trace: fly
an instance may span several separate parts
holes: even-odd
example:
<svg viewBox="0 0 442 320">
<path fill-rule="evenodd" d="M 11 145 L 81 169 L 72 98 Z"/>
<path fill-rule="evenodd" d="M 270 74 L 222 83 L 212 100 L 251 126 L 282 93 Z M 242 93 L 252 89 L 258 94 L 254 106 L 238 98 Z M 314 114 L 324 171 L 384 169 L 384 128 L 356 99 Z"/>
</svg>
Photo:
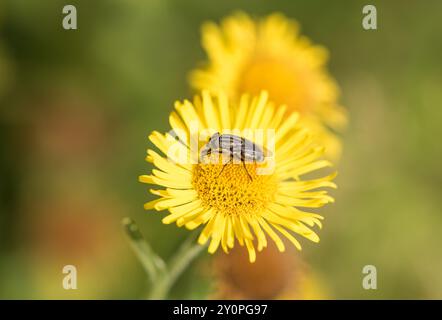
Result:
<svg viewBox="0 0 442 320">
<path fill-rule="evenodd" d="M 266 156 L 270 156 L 270 152 L 264 148 L 259 147 L 259 146 L 251 141 L 236 135 L 230 134 L 221 134 L 217 132 L 211 136 L 208 142 L 203 148 L 200 153 L 201 157 L 208 156 L 212 154 L 217 154 L 226 155 L 229 157 L 229 161 L 225 163 L 221 171 L 218 176 L 222 173 L 225 167 L 234 160 L 240 161 L 243 165 L 250 180 L 253 180 L 246 166 L 246 162 L 259 163 L 264 161 Z"/>
</svg>

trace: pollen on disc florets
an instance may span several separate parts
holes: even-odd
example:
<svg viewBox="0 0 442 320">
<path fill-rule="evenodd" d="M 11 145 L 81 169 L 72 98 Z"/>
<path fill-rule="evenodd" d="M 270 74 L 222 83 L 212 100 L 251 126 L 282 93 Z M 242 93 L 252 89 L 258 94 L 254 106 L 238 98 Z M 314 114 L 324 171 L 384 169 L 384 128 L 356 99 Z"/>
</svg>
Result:
<svg viewBox="0 0 442 320">
<path fill-rule="evenodd" d="M 204 206 L 208 208 L 212 208 L 221 213 L 228 215 L 259 214 L 264 210 L 269 202 L 273 200 L 277 187 L 275 179 L 273 175 L 258 175 L 256 172 L 257 165 L 251 163 L 244 166 L 241 162 L 240 164 L 226 164 L 223 170 L 223 164 L 199 164 L 194 167 L 193 178 L 193 184 Z"/>
</svg>

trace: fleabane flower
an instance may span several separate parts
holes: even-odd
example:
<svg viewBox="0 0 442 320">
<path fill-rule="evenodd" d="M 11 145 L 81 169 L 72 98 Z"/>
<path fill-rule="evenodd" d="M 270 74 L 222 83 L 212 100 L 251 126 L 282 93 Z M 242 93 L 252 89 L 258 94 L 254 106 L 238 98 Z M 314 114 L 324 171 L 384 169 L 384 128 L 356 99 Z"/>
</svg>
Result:
<svg viewBox="0 0 442 320">
<path fill-rule="evenodd" d="M 247 258 L 244 256 L 242 251 L 235 247 L 229 255 L 221 254 L 217 255 L 211 266 L 214 283 L 214 289 L 211 298 L 215 299 L 230 300 L 306 300 L 319 300 L 328 299 L 329 295 L 326 284 L 322 280 L 320 276 L 310 266 L 291 250 L 287 250 L 283 253 L 279 253 L 275 245 L 269 243 L 266 250 L 257 254 L 258 257 L 256 262 L 252 264 L 247 262 Z"/>
<path fill-rule="evenodd" d="M 276 104 L 286 104 L 291 111 L 299 112 L 301 122 L 311 130 L 315 142 L 326 147 L 326 157 L 332 160 L 338 159 L 341 152 L 341 141 L 334 132 L 342 131 L 346 123 L 345 110 L 338 104 L 339 90 L 336 83 L 326 71 L 327 52 L 324 47 L 313 45 L 308 38 L 300 35 L 298 24 L 280 14 L 272 14 L 260 20 L 254 20 L 244 13 L 238 13 L 224 19 L 219 26 L 213 23 L 205 23 L 202 29 L 202 44 L 209 58 L 206 64 L 192 72 L 190 76 L 190 83 L 196 90 L 224 90 L 230 98 L 236 99 L 243 93 L 257 94 L 262 90 L 268 91 L 271 98 Z"/>
<path fill-rule="evenodd" d="M 301 246 L 294 235 L 299 235 L 317 243 L 320 237 L 310 228 L 321 225 L 322 216 L 301 210 L 301 208 L 317 208 L 334 201 L 322 187 L 337 187 L 332 181 L 336 173 L 308 180 L 302 179 L 306 174 L 331 165 L 329 161 L 321 158 L 325 148 L 316 146 L 307 130 L 298 125 L 299 113 L 287 113 L 284 106 L 276 108 L 268 99 L 267 93 L 263 92 L 258 96 L 242 95 L 237 104 L 230 102 L 224 92 L 213 96 L 204 90 L 201 96 L 196 96 L 193 101 L 175 102 L 175 110 L 170 114 L 169 121 L 173 131 L 165 134 L 155 131 L 148 137 L 161 153 L 148 149 L 147 160 L 156 167 L 151 174 L 139 176 L 140 181 L 158 187 L 149 191 L 159 198 L 144 204 L 146 210 L 168 210 L 169 214 L 161 221 L 166 224 L 176 223 L 179 227 L 184 226 L 190 230 L 202 227 L 198 242 L 202 245 L 209 241 L 208 252 L 213 253 L 221 246 L 226 253 L 237 243 L 247 248 L 251 263 L 256 260 L 256 249 L 260 251 L 266 247 L 269 240 L 274 241 L 279 251 L 286 250 L 281 236 L 286 237 L 300 250 Z M 207 142 L 213 133 L 232 133 L 271 151 L 271 157 L 263 162 L 228 161 L 222 162 L 204 161 L 200 159 L 201 150 L 207 149 Z"/>
</svg>

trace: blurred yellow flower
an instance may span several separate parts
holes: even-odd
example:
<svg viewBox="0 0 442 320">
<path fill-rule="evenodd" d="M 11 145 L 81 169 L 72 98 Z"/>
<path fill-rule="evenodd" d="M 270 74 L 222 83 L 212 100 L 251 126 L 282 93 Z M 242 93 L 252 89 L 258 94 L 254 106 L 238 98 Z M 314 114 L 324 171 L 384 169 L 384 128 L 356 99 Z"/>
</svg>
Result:
<svg viewBox="0 0 442 320">
<path fill-rule="evenodd" d="M 300 257 L 289 250 L 280 255 L 274 244 L 269 244 L 268 248 L 264 251 L 258 254 L 259 259 L 253 264 L 248 264 L 240 249 L 234 248 L 229 255 L 218 255 L 215 260 L 211 269 L 214 277 L 214 290 L 212 294 L 212 298 L 219 299 L 237 299 L 241 300 L 254 299 L 277 299 L 275 300 L 288 299 L 308 300 L 315 299 L 326 299 L 330 297 L 327 287 L 320 278 Z"/>
<path fill-rule="evenodd" d="M 300 35 L 298 24 L 294 21 L 286 18 L 280 14 L 272 14 L 261 20 L 255 21 L 243 13 L 237 13 L 232 16 L 225 18 L 220 27 L 213 23 L 206 23 L 202 30 L 202 44 L 207 53 L 209 61 L 206 66 L 193 71 L 190 76 L 191 85 L 198 90 L 208 89 L 213 91 L 222 90 L 226 92 L 230 98 L 237 98 L 244 92 L 252 94 L 256 94 L 263 90 L 267 90 L 272 101 L 279 105 L 286 104 L 290 111 L 298 111 L 301 115 L 301 120 L 314 133 L 315 141 L 326 147 L 326 156 L 330 159 L 335 160 L 339 158 L 341 151 L 341 144 L 339 138 L 332 132 L 342 130 L 346 123 L 346 115 L 344 109 L 337 103 L 339 91 L 335 82 L 326 71 L 327 52 L 325 48 L 316 45 L 312 45 L 308 38 Z"/>
<path fill-rule="evenodd" d="M 160 197 L 145 204 L 145 209 L 167 210 L 171 213 L 161 220 L 166 224 L 176 222 L 179 227 L 184 226 L 191 230 L 205 224 L 198 240 L 200 244 L 204 244 L 211 238 L 208 249 L 210 253 L 214 253 L 220 245 L 226 253 L 234 247 L 235 237 L 241 246 L 247 246 L 250 261 L 254 262 L 256 258 L 255 244 L 260 251 L 267 246 L 266 232 L 276 244 L 280 251 L 284 251 L 285 247 L 276 231 L 286 237 L 300 250 L 300 245 L 291 232 L 301 235 L 314 242 L 320 241 L 318 235 L 307 226 L 321 225 L 321 215 L 302 211 L 298 207 L 318 208 L 334 200 L 325 191 L 313 189 L 324 187 L 336 187 L 332 180 L 336 173 L 312 180 L 301 180 L 302 175 L 332 165 L 329 161 L 320 158 L 325 148 L 314 146 L 307 131 L 297 125 L 298 113 L 286 114 L 284 107 L 276 108 L 273 103 L 268 102 L 267 92 L 263 92 L 252 99 L 247 95 L 242 95 L 238 105 L 229 103 L 226 94 L 220 93 L 214 98 L 205 90 L 201 96 L 196 96 L 193 103 L 187 100 L 175 104 L 176 111 L 172 112 L 169 119 L 173 132 L 179 136 L 179 143 L 171 133 L 162 134 L 155 131 L 148 137 L 167 158 L 152 150 L 148 150 L 147 160 L 156 166 L 151 175 L 141 175 L 139 181 L 167 188 L 150 192 Z M 227 132 L 238 131 L 240 136 L 259 144 L 258 135 L 250 136 L 245 132 L 258 130 L 273 132 L 273 158 L 263 163 L 210 163 L 195 161 L 192 149 L 194 138 L 208 132 L 209 137 L 215 132 Z M 269 146 L 272 137 L 265 136 L 260 145 Z M 273 160 L 273 170 L 259 174 L 259 170 L 269 169 Z M 196 153 L 199 158 L 202 147 L 198 141 Z"/>
</svg>

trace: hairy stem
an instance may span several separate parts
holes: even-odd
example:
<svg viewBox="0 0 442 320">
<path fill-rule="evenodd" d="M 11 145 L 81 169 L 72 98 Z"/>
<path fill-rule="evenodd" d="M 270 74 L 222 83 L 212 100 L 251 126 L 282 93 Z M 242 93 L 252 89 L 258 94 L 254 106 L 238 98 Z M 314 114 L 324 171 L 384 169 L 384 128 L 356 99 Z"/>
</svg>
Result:
<svg viewBox="0 0 442 320">
<path fill-rule="evenodd" d="M 157 255 L 154 252 L 150 246 L 144 238 L 137 225 L 132 219 L 126 217 L 122 221 L 123 226 L 129 239 L 129 242 L 132 248 L 147 274 L 152 284 L 155 283 L 162 274 L 166 273 L 166 266 L 164 261 Z"/>
<path fill-rule="evenodd" d="M 202 251 L 206 248 L 206 246 L 202 246 L 194 242 L 195 238 L 193 233 L 181 246 L 175 255 L 171 259 L 168 266 L 168 270 L 167 274 L 163 277 L 159 278 L 157 284 L 153 287 L 148 299 L 165 299 L 169 291 L 173 285 L 179 277 L 186 269 L 190 264 L 199 254 Z"/>
<path fill-rule="evenodd" d="M 143 236 L 135 222 L 129 218 L 124 218 L 122 222 L 132 248 L 140 261 L 150 280 L 151 284 L 151 289 L 147 299 L 166 299 L 171 288 L 190 264 L 206 246 L 201 246 L 195 242 L 195 235 L 193 234 L 184 242 L 170 260 L 168 265 L 154 252 Z"/>
</svg>

